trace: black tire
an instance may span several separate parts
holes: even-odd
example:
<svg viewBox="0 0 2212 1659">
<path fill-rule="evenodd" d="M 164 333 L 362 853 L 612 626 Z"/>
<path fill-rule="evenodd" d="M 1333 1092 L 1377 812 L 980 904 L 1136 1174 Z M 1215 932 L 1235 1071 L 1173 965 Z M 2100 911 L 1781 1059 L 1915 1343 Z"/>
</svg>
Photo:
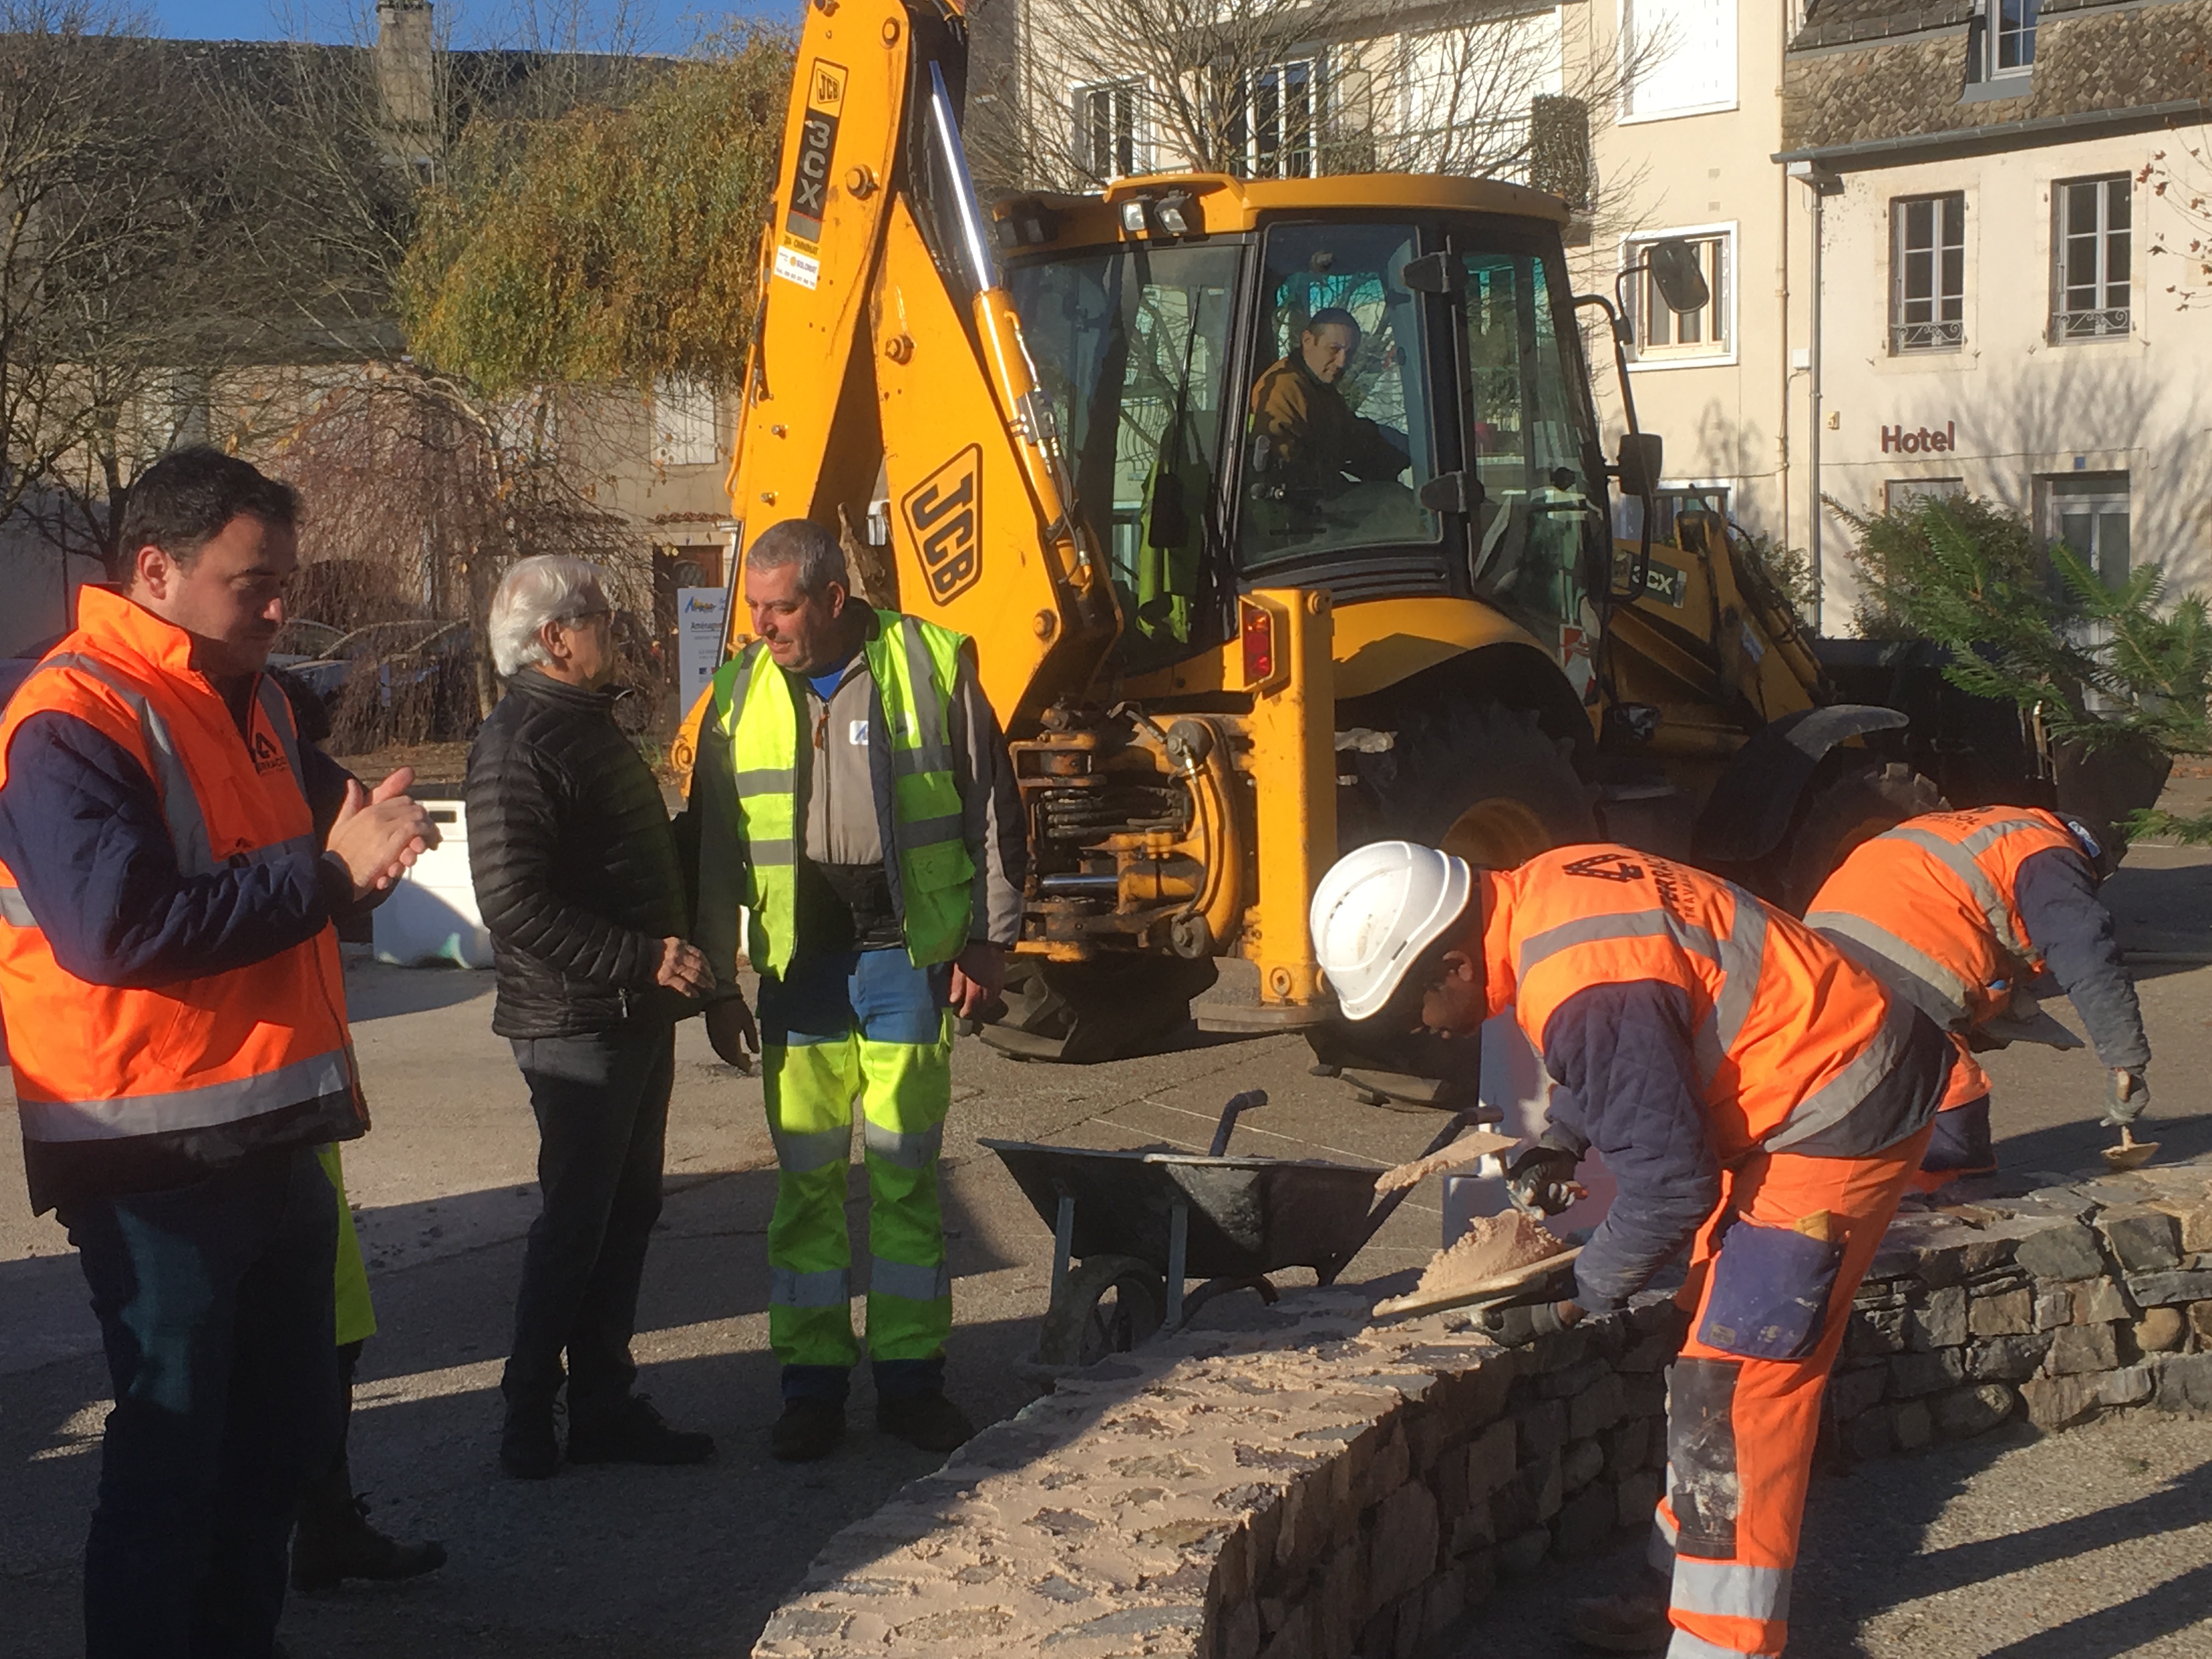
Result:
<svg viewBox="0 0 2212 1659">
<path fill-rule="evenodd" d="M 1130 955 L 1075 963 L 1060 963 L 1017 956 L 1010 964 L 1003 997 L 1006 1012 L 980 1032 L 985 1042 L 1018 1058 L 1073 1064 L 1093 1063 L 1160 1051 L 1182 1040 L 1191 1030 L 1190 1002 L 1214 984 L 1218 970 L 1212 959 Z"/>
<path fill-rule="evenodd" d="M 1794 915 L 1802 915 L 1829 875 L 1860 845 L 1911 817 L 1947 809 L 1948 804 L 1935 782 L 1902 761 L 1858 765 L 1813 790 L 1802 805 L 1788 840 L 1778 856 L 1779 902 Z"/>
<path fill-rule="evenodd" d="M 1340 852 L 1378 840 L 1401 839 L 1439 846 L 1480 863 L 1507 868 L 1547 848 L 1595 839 L 1596 826 L 1589 792 L 1573 769 L 1571 742 L 1543 732 L 1534 710 L 1510 708 L 1493 701 L 1458 699 L 1403 710 L 1389 747 L 1368 753 L 1356 748 L 1340 755 L 1340 774 L 1358 780 L 1339 790 Z"/>
<path fill-rule="evenodd" d="M 1166 1292 L 1164 1277 L 1137 1258 L 1116 1255 L 1090 1255 L 1072 1267 L 1060 1295 L 1054 1300 L 1043 1320 L 1036 1359 L 1045 1365 L 1085 1367 L 1114 1353 L 1130 1352 L 1158 1333 L 1166 1320 Z"/>
</svg>

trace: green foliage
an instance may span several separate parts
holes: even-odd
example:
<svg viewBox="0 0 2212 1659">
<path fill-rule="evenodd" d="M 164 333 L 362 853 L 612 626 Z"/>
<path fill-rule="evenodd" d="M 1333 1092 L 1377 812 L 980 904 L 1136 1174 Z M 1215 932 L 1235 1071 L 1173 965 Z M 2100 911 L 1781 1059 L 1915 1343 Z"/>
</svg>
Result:
<svg viewBox="0 0 2212 1659">
<path fill-rule="evenodd" d="M 2212 688 L 2212 629 L 2204 597 L 2193 592 L 2173 599 L 2157 566 L 2141 566 L 2109 586 L 2063 544 L 2044 544 L 2017 514 L 1980 499 L 1924 497 L 1896 512 L 1859 516 L 1830 502 L 1860 537 L 1854 557 L 1867 593 L 1857 620 L 1869 636 L 1931 640 L 1952 652 L 1945 678 L 1968 693 L 2011 702 L 2038 717 L 2052 740 L 2095 748 L 2118 743 L 2147 744 L 2167 753 L 2212 750 L 2206 696 Z"/>
<path fill-rule="evenodd" d="M 711 53 L 641 78 L 623 106 L 585 105 L 544 120 L 476 120 L 465 133 L 445 178 L 429 191 L 401 274 L 399 307 L 410 347 L 421 362 L 495 396 L 526 386 L 632 383 L 643 387 L 668 374 L 726 387 L 741 379 L 756 312 L 759 234 L 769 203 L 793 57 L 787 36 L 763 27 L 724 39 Z"/>
<path fill-rule="evenodd" d="M 1752 537 L 1741 544 L 1766 580 L 1802 624 L 1809 626 L 1819 599 L 1817 577 L 1808 550 L 1785 546 L 1771 536 L 1762 533 Z"/>
</svg>

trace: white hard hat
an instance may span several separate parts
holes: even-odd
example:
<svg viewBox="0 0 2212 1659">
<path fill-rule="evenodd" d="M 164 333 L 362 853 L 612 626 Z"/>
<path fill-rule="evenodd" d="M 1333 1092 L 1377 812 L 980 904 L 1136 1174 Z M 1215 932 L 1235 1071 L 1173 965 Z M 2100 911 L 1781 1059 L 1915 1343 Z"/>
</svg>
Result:
<svg viewBox="0 0 2212 1659">
<path fill-rule="evenodd" d="M 1310 906 L 1310 926 L 1317 958 L 1346 1017 L 1354 1021 L 1371 1018 L 1390 1000 L 1405 974 L 1425 949 L 1442 936 L 1463 911 L 1473 887 L 1473 871 L 1466 861 L 1432 848 L 1395 841 L 1368 844 L 1346 855 L 1328 871 L 1319 884 Z"/>
</svg>

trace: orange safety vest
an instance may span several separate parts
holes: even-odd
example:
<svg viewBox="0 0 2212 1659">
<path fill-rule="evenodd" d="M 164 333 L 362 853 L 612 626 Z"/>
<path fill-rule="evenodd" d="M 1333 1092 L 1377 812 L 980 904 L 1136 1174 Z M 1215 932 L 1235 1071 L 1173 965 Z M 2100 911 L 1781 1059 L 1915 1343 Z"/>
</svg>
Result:
<svg viewBox="0 0 2212 1659">
<path fill-rule="evenodd" d="M 1522 1029 L 1541 1053 L 1546 1028 L 1560 1005 L 1589 986 L 1650 981 L 1682 989 L 1692 1011 L 1694 1054 L 1718 1158 L 1730 1164 L 1754 1148 L 1821 1156 L 1865 1156 L 1914 1133 L 1929 1119 L 1935 1102 L 1884 1103 L 1873 1121 L 1857 1109 L 1907 1054 L 1915 1014 L 1826 940 L 1729 881 L 1626 847 L 1580 844 L 1542 853 L 1515 869 L 1486 874 L 1491 903 L 1485 930 L 1490 1012 L 1512 1006 Z"/>
<path fill-rule="evenodd" d="M 2043 962 L 2016 904 L 2020 869 L 2031 856 L 2052 848 L 2080 854 L 2079 845 L 2057 815 L 2037 808 L 1996 807 L 1924 814 L 1862 844 L 1832 873 L 1815 896 L 1805 919 L 1948 1030 L 1960 1032 L 2005 1012 L 2017 988 L 2042 970 Z"/>
<path fill-rule="evenodd" d="M 83 1159 L 89 1142 L 123 1146 L 181 1137 L 204 1146 L 212 1130 L 238 1146 L 255 1139 L 254 1121 L 314 1104 L 313 1124 L 286 1125 L 283 1140 L 306 1143 L 356 1138 L 368 1121 L 349 1040 L 335 927 L 250 965 L 151 988 L 88 983 L 62 968 L 6 866 L 0 864 L 0 1009 L 4 1011 L 33 1206 L 42 1210 L 47 1165 Z M 273 680 L 259 678 L 245 741 L 222 696 L 191 664 L 191 636 L 122 597 L 89 586 L 80 593 L 80 623 L 17 690 L 0 721 L 0 788 L 15 731 L 33 715 L 58 712 L 84 721 L 134 757 L 157 787 L 181 875 L 190 878 L 314 847 L 314 831 L 289 704 Z"/>
</svg>

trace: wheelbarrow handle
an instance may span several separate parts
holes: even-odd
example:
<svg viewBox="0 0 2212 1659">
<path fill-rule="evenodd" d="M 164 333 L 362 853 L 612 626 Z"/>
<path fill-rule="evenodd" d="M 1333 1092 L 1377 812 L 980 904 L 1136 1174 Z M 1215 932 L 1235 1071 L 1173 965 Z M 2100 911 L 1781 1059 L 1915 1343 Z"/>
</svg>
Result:
<svg viewBox="0 0 2212 1659">
<path fill-rule="evenodd" d="M 1229 1100 L 1223 1110 L 1209 1150 L 1209 1156 L 1218 1158 L 1225 1155 L 1236 1120 L 1242 1112 L 1268 1105 L 1269 1097 L 1264 1090 L 1252 1090 L 1238 1093 Z"/>
</svg>

